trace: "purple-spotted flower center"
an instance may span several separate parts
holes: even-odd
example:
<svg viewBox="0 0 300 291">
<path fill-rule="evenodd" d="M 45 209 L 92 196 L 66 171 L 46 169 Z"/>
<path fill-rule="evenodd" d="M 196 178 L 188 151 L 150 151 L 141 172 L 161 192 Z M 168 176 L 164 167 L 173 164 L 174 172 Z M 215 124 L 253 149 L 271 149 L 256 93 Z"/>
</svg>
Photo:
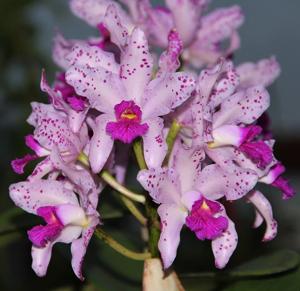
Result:
<svg viewBox="0 0 300 291">
<path fill-rule="evenodd" d="M 46 223 L 46 225 L 45 226 L 41 225 L 36 226 L 32 228 L 32 229 L 28 231 L 28 236 L 33 245 L 37 247 L 45 247 L 48 242 L 53 242 L 59 235 L 64 227 L 64 226 L 57 216 L 56 213 L 56 208 L 52 206 L 45 206 L 37 209 L 37 215 L 38 215 L 43 218 Z"/>
<path fill-rule="evenodd" d="M 196 235 L 198 239 L 203 240 L 207 239 L 212 240 L 220 236 L 228 227 L 228 219 L 222 216 L 216 216 L 221 211 L 221 207 L 219 203 L 201 197 L 201 198 L 194 203 L 190 212 L 186 219 L 186 223 L 187 227 L 191 229 Z"/>
<path fill-rule="evenodd" d="M 108 122 L 106 128 L 106 132 L 115 140 L 119 140 L 125 143 L 131 143 L 136 137 L 143 136 L 148 130 L 149 127 L 147 123 L 141 124 L 142 112 L 139 106 L 133 101 L 123 101 L 114 107 L 116 120 L 115 122 Z"/>
</svg>

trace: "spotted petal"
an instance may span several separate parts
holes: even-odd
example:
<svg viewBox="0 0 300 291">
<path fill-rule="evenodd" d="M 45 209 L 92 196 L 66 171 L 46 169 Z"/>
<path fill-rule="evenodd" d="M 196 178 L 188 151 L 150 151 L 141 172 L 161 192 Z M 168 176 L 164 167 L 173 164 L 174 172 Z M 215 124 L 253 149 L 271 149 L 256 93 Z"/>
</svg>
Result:
<svg viewBox="0 0 300 291">
<path fill-rule="evenodd" d="M 192 73 L 178 72 L 179 73 L 168 74 L 161 78 L 157 78 L 151 81 L 146 89 L 144 98 L 143 115 L 143 119 L 165 115 L 169 113 L 173 109 L 179 106 L 189 98 L 195 87 L 195 81 L 194 77 Z"/>
<path fill-rule="evenodd" d="M 182 228 L 185 223 L 185 219 L 188 214 L 176 205 L 163 204 L 158 207 L 158 213 L 160 217 L 162 227 L 161 232 L 160 238 L 158 243 L 158 247 L 162 258 L 163 264 L 165 269 L 171 266 L 175 258 L 177 253 L 177 249 L 180 241 L 180 233 Z"/>
<path fill-rule="evenodd" d="M 174 204 L 181 205 L 180 198 L 181 194 L 180 189 L 180 181 L 178 180 L 178 176 L 174 169 L 170 168 L 155 168 L 147 170 L 142 170 L 138 173 L 137 180 L 140 182 L 144 189 L 148 191 L 150 195 L 156 203 L 161 203 Z"/>
<path fill-rule="evenodd" d="M 53 206 L 61 204 L 69 204 L 78 205 L 78 201 L 74 193 L 70 190 L 64 187 L 64 185 L 62 182 L 50 180 L 38 180 L 33 182 L 23 182 L 12 184 L 9 188 L 9 193 L 10 197 L 14 202 L 17 206 L 30 213 L 36 214 L 37 208 L 44 206 Z"/>
<path fill-rule="evenodd" d="M 224 124 L 240 124 L 238 123 L 250 124 L 257 120 L 270 105 L 270 97 L 268 93 L 264 88 L 260 86 L 255 86 L 257 87 L 252 87 L 244 91 L 240 91 L 226 99 L 222 102 L 220 110 L 214 114 L 213 121 L 214 129 Z"/>
<path fill-rule="evenodd" d="M 102 22 L 106 11 L 108 6 L 113 3 L 119 9 L 117 10 L 121 10 L 120 6 L 115 1 L 107 0 L 71 0 L 70 3 L 70 7 L 73 13 L 77 16 L 85 21 L 92 26 L 96 26 Z"/>
<path fill-rule="evenodd" d="M 52 105 L 45 104 L 35 102 L 31 103 L 33 112 L 28 119 L 28 122 L 32 125 L 36 127 L 34 131 L 34 136 L 35 140 L 39 142 L 40 145 L 47 149 L 51 150 L 54 145 L 58 146 L 60 151 L 72 151 L 81 148 L 81 142 L 77 135 L 73 133 L 68 125 L 68 121 L 67 117 L 63 112 L 55 110 Z"/>
<path fill-rule="evenodd" d="M 203 9 L 207 4 L 210 0 L 200 0 L 196 1 L 192 0 L 166 0 L 167 7 L 171 10 L 174 20 L 176 29 L 179 33 L 182 40 L 186 47 L 194 38 L 197 30 L 200 24 L 200 16 Z"/>
<path fill-rule="evenodd" d="M 77 94 L 81 96 L 87 97 L 90 103 L 91 107 L 95 108 L 104 113 L 113 113 L 113 107 L 123 99 L 127 99 L 124 95 L 124 88 L 118 76 L 118 66 L 113 59 L 112 55 L 103 51 L 97 47 L 81 46 L 76 46 L 69 57 L 72 62 L 72 66 L 66 71 L 66 79 L 69 84 L 73 86 Z"/>
<path fill-rule="evenodd" d="M 82 272 L 82 267 L 84 258 L 90 241 L 94 233 L 95 229 L 99 222 L 99 221 L 98 217 L 94 216 L 90 222 L 89 226 L 82 231 L 82 237 L 72 242 L 71 248 L 72 258 L 71 264 L 74 272 L 79 279 L 83 281 L 84 279 Z"/>
<path fill-rule="evenodd" d="M 31 256 L 32 254 L 32 267 L 36 274 L 41 277 L 45 275 L 46 274 L 51 257 L 52 249 L 53 245 L 58 242 L 66 243 L 70 243 L 74 240 L 78 238 L 81 233 L 82 229 L 81 227 L 75 226 L 66 226 L 62 231 L 57 239 L 53 242 L 47 243 L 46 247 L 40 248 L 33 246 L 32 247 Z"/>
<path fill-rule="evenodd" d="M 221 168 L 220 166 L 213 164 L 214 165 L 209 165 L 204 168 L 196 182 L 196 188 L 208 198 L 214 200 L 224 196 L 229 200 L 235 200 L 240 198 L 247 194 L 256 184 L 258 179 L 257 175 L 253 171 L 235 166 L 232 166 L 232 168 Z"/>
<path fill-rule="evenodd" d="M 137 28 L 131 33 L 130 40 L 124 54 L 122 54 L 120 76 L 127 91 L 127 96 L 134 100 L 138 105 L 141 104 L 141 100 L 146 86 L 150 80 L 152 75 L 153 61 L 151 54 L 150 54 L 146 37 L 144 33 L 141 29 Z"/>
<path fill-rule="evenodd" d="M 106 134 L 106 124 L 114 118 L 110 115 L 106 114 L 103 114 L 97 117 L 95 125 L 93 129 L 94 134 L 91 139 L 90 146 L 89 159 L 92 170 L 95 173 L 99 173 L 102 169 L 108 159 L 113 147 L 114 142 L 110 135 Z"/>
<path fill-rule="evenodd" d="M 146 121 L 149 127 L 149 128 L 145 135 L 142 137 L 143 139 L 144 155 L 147 166 L 150 168 L 160 167 L 162 164 L 167 152 L 167 145 L 165 139 L 163 135 L 163 128 L 164 126 L 163 119 L 158 117 L 159 118 L 154 118 Z"/>
<path fill-rule="evenodd" d="M 204 160 L 205 156 L 203 149 L 199 148 L 200 149 L 191 148 L 193 149 L 185 149 L 178 141 L 173 148 L 172 155 L 170 160 L 169 165 L 177 171 L 181 184 L 181 192 L 184 193 L 193 189 L 196 181 L 201 174 L 201 167 L 202 169 L 201 162 Z"/>
<path fill-rule="evenodd" d="M 130 25 L 127 20 L 128 19 L 124 17 L 124 13 L 122 13 L 120 9 L 118 9 L 114 1 L 114 4 L 109 5 L 106 11 L 105 16 L 103 20 L 103 23 L 110 34 L 110 40 L 115 44 L 121 49 L 123 50 L 127 43 L 127 39 L 131 31 L 130 26 Z"/>
<path fill-rule="evenodd" d="M 215 259 L 215 264 L 217 268 L 221 269 L 225 267 L 234 251 L 236 248 L 238 240 L 238 236 L 235 228 L 235 224 L 233 222 L 227 215 L 225 211 L 225 209 L 223 209 L 220 213 L 219 215 L 224 217 L 227 218 L 228 222 L 228 227 L 226 231 L 224 231 L 222 235 L 212 241 L 212 248 Z"/>
<path fill-rule="evenodd" d="M 54 43 L 52 51 L 52 56 L 55 63 L 61 68 L 65 70 L 69 67 L 69 62 L 67 58 L 68 55 L 71 51 L 73 46 L 77 44 L 84 44 L 84 41 L 74 39 L 70 40 L 65 39 L 63 35 L 59 33 L 57 33 L 53 41 Z"/>
<path fill-rule="evenodd" d="M 264 234 L 263 241 L 268 241 L 274 239 L 277 233 L 277 223 L 275 219 L 273 217 L 272 207 L 270 203 L 263 194 L 259 191 L 255 191 L 253 192 L 247 196 L 247 199 L 255 206 L 256 210 L 262 216 L 266 223 L 266 230 Z"/>
<path fill-rule="evenodd" d="M 237 72 L 240 77 L 241 82 L 240 87 L 245 88 L 253 86 L 261 85 L 265 87 L 270 85 L 277 79 L 280 74 L 280 66 L 275 57 L 272 57 L 268 59 L 263 59 L 256 63 L 250 63 L 250 62 L 239 65 L 236 69 Z"/>
</svg>

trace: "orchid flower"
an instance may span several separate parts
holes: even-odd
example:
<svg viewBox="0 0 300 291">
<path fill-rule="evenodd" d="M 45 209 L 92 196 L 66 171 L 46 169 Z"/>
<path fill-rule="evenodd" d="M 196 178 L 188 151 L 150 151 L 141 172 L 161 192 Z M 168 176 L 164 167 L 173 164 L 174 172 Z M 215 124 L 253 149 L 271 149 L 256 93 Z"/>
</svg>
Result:
<svg viewBox="0 0 300 291">
<path fill-rule="evenodd" d="M 143 31 L 136 27 L 129 39 L 127 48 L 121 58 L 121 64 L 116 63 L 112 55 L 95 47 L 85 46 L 75 46 L 69 58 L 72 64 L 66 73 L 67 82 L 74 88 L 78 95 L 86 97 L 92 107 L 102 113 L 97 117 L 92 125 L 94 134 L 91 140 L 90 146 L 89 157 L 92 170 L 96 173 L 102 169 L 112 149 L 115 139 L 128 144 L 138 137 L 142 137 L 144 144 L 144 155 L 148 167 L 155 167 L 160 166 L 165 156 L 167 148 L 164 138 L 162 137 L 163 121 L 160 116 L 165 115 L 188 99 L 194 89 L 195 82 L 192 73 L 169 73 L 151 80 L 153 65 L 153 61 L 148 49 L 148 45 Z"/>
<path fill-rule="evenodd" d="M 155 202 L 159 204 L 158 211 L 161 221 L 161 235 L 158 245 L 165 268 L 169 267 L 175 259 L 177 250 L 180 240 L 180 231 L 184 225 L 194 231 L 198 239 L 202 240 L 207 239 L 212 240 L 212 247 L 216 262 L 218 268 L 224 268 L 237 245 L 237 236 L 233 222 L 228 217 L 222 204 L 216 201 L 224 196 L 230 200 L 237 199 L 243 196 L 251 190 L 255 185 L 257 180 L 255 174 L 250 171 L 241 173 L 228 173 L 216 164 L 209 165 L 201 169 L 201 163 L 204 158 L 204 152 L 200 150 L 186 150 L 179 146 L 175 150 L 171 161 L 169 167 L 165 168 L 156 168 L 148 170 L 143 170 L 139 172 L 137 179 L 148 192 Z"/>
<path fill-rule="evenodd" d="M 34 227 L 28 231 L 28 236 L 33 244 L 32 249 L 32 268 L 38 276 L 45 276 L 51 257 L 52 248 L 55 243 L 71 243 L 72 261 L 72 267 L 74 272 L 78 278 L 83 279 L 81 268 L 88 244 L 96 226 L 99 222 L 98 214 L 95 209 L 88 214 L 86 213 L 87 209 L 85 209 L 80 205 L 74 192 L 65 186 L 64 182 L 51 180 L 37 180 L 33 182 L 22 182 L 11 185 L 9 190 L 11 198 L 17 206 L 28 212 L 39 216 L 44 219 L 46 225 L 39 225 Z"/>
<path fill-rule="evenodd" d="M 35 128 L 33 135 L 29 135 L 25 137 L 25 142 L 28 147 L 33 150 L 35 154 L 31 155 L 26 155 L 25 157 L 12 161 L 12 166 L 15 172 L 19 174 L 24 174 L 24 168 L 28 162 L 35 160 L 41 157 L 46 157 L 43 161 L 39 163 L 31 175 L 29 179 L 38 179 L 50 172 L 53 168 L 51 161 L 49 157 L 53 148 L 55 145 L 67 161 L 76 161 L 78 155 L 86 145 L 88 138 L 87 126 L 83 124 L 79 131 L 76 135 L 68 125 L 68 117 L 64 112 L 55 110 L 52 105 L 34 102 L 32 104 L 32 112 L 27 121 L 31 125 Z"/>
<path fill-rule="evenodd" d="M 121 48 L 124 46 L 125 35 L 131 35 L 134 25 L 142 28 L 146 33 L 150 43 L 163 48 L 168 47 L 168 36 L 171 30 L 175 29 L 178 33 L 183 42 L 184 47 L 183 58 L 195 67 L 202 67 L 203 65 L 215 63 L 221 56 L 230 56 L 239 46 L 240 42 L 237 30 L 243 23 L 244 17 L 239 6 L 234 6 L 227 8 L 218 9 L 205 16 L 201 16 L 210 1 L 206 0 L 185 0 L 181 1 L 175 0 L 166 0 L 166 7 L 152 7 L 149 0 L 136 1 L 136 0 L 122 2 L 127 6 L 129 14 L 124 11 L 117 3 L 109 0 L 72 0 L 70 3 L 72 12 L 92 26 L 97 27 L 102 24 L 109 32 L 111 40 Z M 221 44 L 225 39 L 230 39 L 230 44 L 225 50 L 221 48 Z"/>
<path fill-rule="evenodd" d="M 243 24 L 244 17 L 239 6 L 234 6 L 227 8 L 218 9 L 205 16 L 201 16 L 210 1 L 204 0 L 196 0 L 198 1 L 188 0 L 181 1 L 175 0 L 166 0 L 166 7 L 159 7 L 153 8 L 148 0 L 144 0 L 139 2 L 140 17 L 138 22 L 143 28 L 147 32 L 150 42 L 158 46 L 167 47 L 167 39 L 169 32 L 173 29 L 177 30 L 184 45 L 183 59 L 195 67 L 202 67 L 203 65 L 215 63 L 221 56 L 230 56 L 239 46 L 239 37 L 236 30 Z M 220 43 L 229 38 L 230 43 L 227 49 L 223 50 Z"/>
</svg>

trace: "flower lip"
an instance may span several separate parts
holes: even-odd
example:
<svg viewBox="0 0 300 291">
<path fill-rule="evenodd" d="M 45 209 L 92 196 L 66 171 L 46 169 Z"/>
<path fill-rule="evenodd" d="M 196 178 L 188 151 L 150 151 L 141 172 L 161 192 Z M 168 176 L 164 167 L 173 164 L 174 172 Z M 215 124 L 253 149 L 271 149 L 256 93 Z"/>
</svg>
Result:
<svg viewBox="0 0 300 291">
<path fill-rule="evenodd" d="M 28 236 L 29 238 L 32 242 L 34 246 L 39 247 L 45 247 L 48 242 L 53 241 L 58 237 L 64 227 L 64 226 L 57 216 L 56 213 L 56 207 L 52 206 L 46 206 L 42 207 L 37 208 L 37 214 L 43 218 L 47 224 L 45 226 L 41 225 L 36 226 L 29 230 L 28 232 Z"/>
<path fill-rule="evenodd" d="M 221 206 L 218 202 L 212 201 L 207 199 L 202 196 L 199 200 L 195 201 L 193 205 L 190 213 L 186 219 L 186 223 L 187 227 L 194 231 L 198 239 L 203 240 L 207 239 L 212 240 L 220 236 L 228 227 L 228 219 L 222 216 L 217 216 L 218 213 L 221 212 Z"/>
<path fill-rule="evenodd" d="M 147 123 L 141 124 L 142 111 L 138 105 L 136 105 L 134 101 L 127 101 L 123 100 L 122 102 L 118 104 L 114 107 L 116 119 L 116 122 L 108 122 L 106 127 L 106 131 L 113 139 L 121 141 L 125 143 L 131 143 L 135 138 L 139 136 L 143 136 L 148 130 L 149 127 Z"/>
</svg>

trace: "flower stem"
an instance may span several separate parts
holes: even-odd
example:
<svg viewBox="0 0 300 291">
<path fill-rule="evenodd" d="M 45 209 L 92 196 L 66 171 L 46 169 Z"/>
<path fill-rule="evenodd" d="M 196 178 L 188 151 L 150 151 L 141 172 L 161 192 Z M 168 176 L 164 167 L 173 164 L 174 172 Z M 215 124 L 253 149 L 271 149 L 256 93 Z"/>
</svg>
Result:
<svg viewBox="0 0 300 291">
<path fill-rule="evenodd" d="M 133 144 L 133 148 L 138 164 L 141 170 L 142 169 L 147 169 L 147 166 L 144 158 L 143 149 L 142 143 L 140 139 L 136 139 Z"/>
<path fill-rule="evenodd" d="M 116 181 L 116 180 L 108 171 L 104 170 L 99 174 L 102 179 L 109 185 L 123 195 L 130 199 L 143 204 L 145 203 L 145 198 L 142 194 L 137 194 L 128 189 Z M 88 158 L 84 153 L 80 153 L 77 159 L 83 164 L 88 167 L 89 167 L 89 163 Z"/>
<path fill-rule="evenodd" d="M 148 225 L 149 237 L 148 245 L 150 253 L 151 253 L 151 257 L 159 257 L 158 245 L 158 241 L 160 236 L 159 218 L 157 212 L 157 207 L 155 203 L 154 203 L 149 195 L 147 195 L 145 203 L 147 220 Z M 143 153 L 143 147 L 141 141 L 142 140 L 137 140 L 136 142 L 135 140 L 133 147 L 136 158 L 140 169 L 147 169 L 147 165 L 146 165 Z"/>
<path fill-rule="evenodd" d="M 139 194 L 137 194 L 128 189 L 121 184 L 116 181 L 116 180 L 108 171 L 104 170 L 100 173 L 100 177 L 109 185 L 123 195 L 137 202 L 144 204 L 145 202 L 145 198 L 143 195 Z"/>
<path fill-rule="evenodd" d="M 147 220 L 136 206 L 131 200 L 126 197 L 122 196 L 121 195 L 121 199 L 125 205 L 134 217 L 143 225 L 147 225 Z"/>
<path fill-rule="evenodd" d="M 181 129 L 181 125 L 175 120 L 173 120 L 173 121 L 170 128 L 167 136 L 166 139 L 167 144 L 168 148 L 167 154 L 164 160 L 163 165 L 167 165 L 169 161 L 170 156 L 172 152 L 173 147 L 176 140 L 176 138 Z"/>
<path fill-rule="evenodd" d="M 146 252 L 144 253 L 138 253 L 130 250 L 125 247 L 119 243 L 115 240 L 109 235 L 101 229 L 99 228 L 98 227 L 95 231 L 95 235 L 100 239 L 103 241 L 116 251 L 124 256 L 134 260 L 142 260 L 142 261 L 151 257 L 151 254 Z"/>
</svg>

